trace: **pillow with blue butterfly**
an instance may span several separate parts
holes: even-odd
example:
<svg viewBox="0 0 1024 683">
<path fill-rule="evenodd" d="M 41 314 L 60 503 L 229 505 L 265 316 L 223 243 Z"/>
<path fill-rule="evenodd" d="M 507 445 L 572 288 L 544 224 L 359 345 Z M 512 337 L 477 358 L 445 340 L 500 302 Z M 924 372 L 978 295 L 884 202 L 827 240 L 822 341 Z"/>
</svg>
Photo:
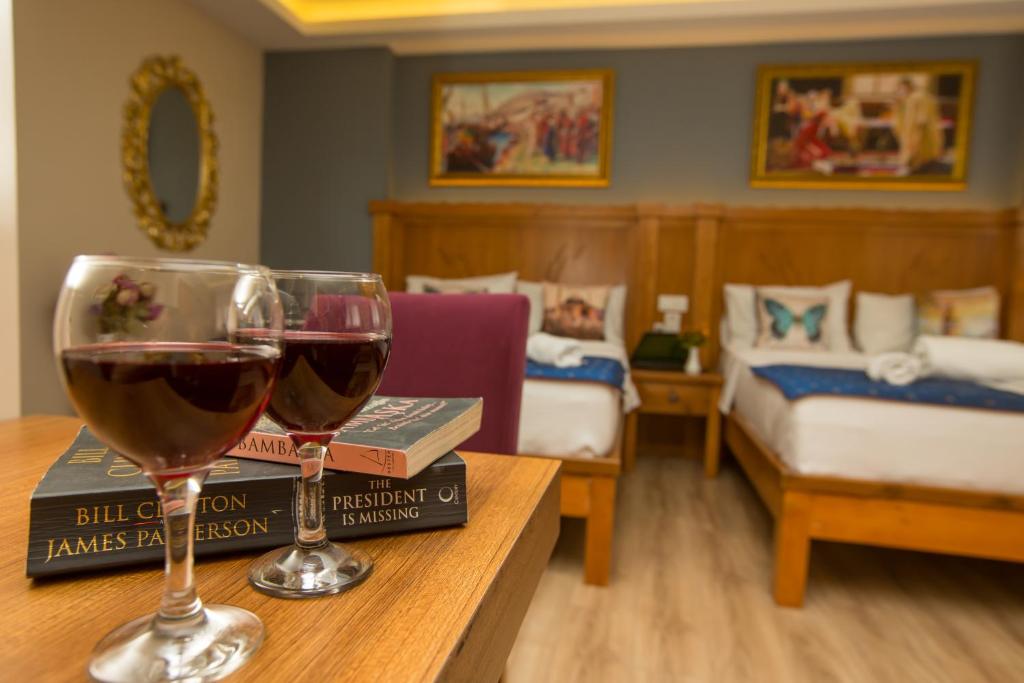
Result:
<svg viewBox="0 0 1024 683">
<path fill-rule="evenodd" d="M 825 325 L 829 312 L 829 297 L 788 294 L 777 292 L 766 292 L 758 289 L 756 299 L 757 303 L 758 333 L 755 346 L 760 348 L 791 349 L 823 351 L 828 351 Z"/>
<path fill-rule="evenodd" d="M 779 296 L 826 297 L 828 301 L 828 315 L 825 322 L 824 334 L 829 352 L 848 352 L 853 350 L 847 323 L 852 282 L 848 279 L 821 286 L 752 285 L 732 283 L 724 284 L 726 328 L 729 334 L 722 336 L 725 344 L 739 348 L 753 348 L 757 341 L 759 331 L 757 293 L 775 298 Z"/>
</svg>

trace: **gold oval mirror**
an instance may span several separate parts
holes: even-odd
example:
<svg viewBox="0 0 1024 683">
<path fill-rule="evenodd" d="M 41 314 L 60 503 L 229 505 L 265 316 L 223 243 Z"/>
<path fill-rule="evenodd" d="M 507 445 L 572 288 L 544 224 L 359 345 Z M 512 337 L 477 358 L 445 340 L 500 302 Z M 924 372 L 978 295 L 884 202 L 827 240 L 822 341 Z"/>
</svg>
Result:
<svg viewBox="0 0 1024 683">
<path fill-rule="evenodd" d="M 131 95 L 124 108 L 124 125 L 122 148 L 124 183 L 132 201 L 139 227 L 161 248 L 173 251 L 188 251 L 205 240 L 217 196 L 217 139 L 212 128 L 213 115 L 201 85 L 194 72 L 182 65 L 180 57 L 157 57 L 145 59 L 131 79 Z"/>
</svg>

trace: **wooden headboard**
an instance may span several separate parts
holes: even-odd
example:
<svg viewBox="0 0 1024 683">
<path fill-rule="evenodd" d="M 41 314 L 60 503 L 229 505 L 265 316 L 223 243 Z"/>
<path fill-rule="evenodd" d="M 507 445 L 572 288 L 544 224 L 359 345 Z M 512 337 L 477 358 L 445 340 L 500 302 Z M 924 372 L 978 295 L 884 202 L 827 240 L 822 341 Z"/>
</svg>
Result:
<svg viewBox="0 0 1024 683">
<path fill-rule="evenodd" d="M 717 361 L 718 323 L 723 310 L 722 284 L 729 281 L 756 284 L 815 285 L 850 278 L 856 291 L 923 293 L 931 289 L 996 285 L 1004 301 L 1002 323 L 1007 337 L 1024 340 L 1024 222 L 1014 210 L 973 211 L 822 208 L 749 208 L 706 205 L 671 207 L 656 204 L 575 206 L 546 204 L 425 203 L 371 202 L 374 225 L 374 267 L 389 289 L 402 290 L 408 273 L 457 278 L 517 270 L 523 279 L 556 281 L 574 284 L 628 284 L 627 341 L 631 349 L 656 318 L 657 293 L 689 294 L 692 307 L 683 325 L 704 331 L 711 339 L 703 354 L 706 366 Z"/>
<path fill-rule="evenodd" d="M 439 277 L 463 277 L 517 270 L 521 279 L 583 285 L 628 284 L 626 342 L 631 348 L 654 320 L 656 291 L 688 292 L 692 254 L 684 241 L 679 245 L 680 263 L 666 262 L 674 289 L 659 289 L 658 265 L 650 248 L 650 232 L 662 229 L 644 217 L 635 205 L 609 206 L 578 206 L 543 204 L 405 203 L 380 200 L 369 205 L 374 219 L 374 269 L 382 274 L 388 289 L 403 290 L 407 274 L 421 274 Z"/>
<path fill-rule="evenodd" d="M 716 274 L 713 319 L 718 320 L 722 312 L 722 283 L 732 282 L 755 284 L 820 285 L 842 279 L 852 279 L 855 291 L 922 294 L 933 289 L 955 289 L 993 285 L 1000 291 L 1003 304 L 1001 329 L 1014 338 L 1024 338 L 1024 291 L 1020 291 L 1024 262 L 1016 251 L 1019 238 L 1015 211 L 888 210 L 840 208 L 832 209 L 740 208 L 722 207 L 715 226 Z"/>
</svg>

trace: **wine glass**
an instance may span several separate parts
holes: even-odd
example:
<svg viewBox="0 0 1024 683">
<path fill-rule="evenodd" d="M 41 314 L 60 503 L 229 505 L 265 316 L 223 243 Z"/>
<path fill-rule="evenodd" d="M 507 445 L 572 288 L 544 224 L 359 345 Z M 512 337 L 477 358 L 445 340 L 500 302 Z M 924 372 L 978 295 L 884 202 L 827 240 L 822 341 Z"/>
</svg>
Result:
<svg viewBox="0 0 1024 683">
<path fill-rule="evenodd" d="M 283 358 L 267 413 L 290 437 L 299 453 L 301 478 L 296 490 L 295 505 L 296 534 L 293 546 L 272 551 L 255 561 L 249 571 L 249 582 L 259 591 L 279 597 L 292 598 L 312 597 L 337 593 L 363 581 L 373 569 L 372 558 L 357 549 L 329 542 L 324 528 L 322 465 L 328 445 L 345 423 L 363 407 L 377 389 L 389 355 L 391 343 L 391 313 L 389 299 L 379 274 L 296 271 L 273 271 L 273 276 L 281 296 L 285 317 Z"/>
<path fill-rule="evenodd" d="M 212 465 L 248 432 L 269 401 L 281 355 L 282 307 L 269 270 L 260 267 L 205 261 L 78 256 L 65 277 L 55 316 L 55 351 L 66 393 L 91 431 L 114 450 L 139 466 L 155 485 L 163 510 L 166 553 L 164 594 L 158 611 L 115 629 L 97 644 L 88 668 L 92 678 L 103 681 L 216 680 L 239 668 L 262 643 L 264 629 L 258 618 L 246 610 L 224 605 L 203 605 L 197 595 L 193 577 L 193 542 L 195 510 L 201 487 Z"/>
</svg>

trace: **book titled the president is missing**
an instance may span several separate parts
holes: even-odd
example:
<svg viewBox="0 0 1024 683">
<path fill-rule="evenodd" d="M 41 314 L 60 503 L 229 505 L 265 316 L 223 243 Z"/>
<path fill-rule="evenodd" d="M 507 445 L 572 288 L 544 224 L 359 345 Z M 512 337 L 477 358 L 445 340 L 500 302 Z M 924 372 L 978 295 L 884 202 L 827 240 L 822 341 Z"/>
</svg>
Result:
<svg viewBox="0 0 1024 683">
<path fill-rule="evenodd" d="M 32 495 L 31 504 L 27 575 L 37 577 L 83 570 L 162 561 L 164 534 L 160 505 L 152 484 L 137 466 L 108 449 L 84 427 L 70 448 L 52 465 Z M 432 463 L 410 479 L 364 474 L 324 472 L 324 501 L 328 537 L 336 540 L 463 524 L 467 521 L 466 464 L 456 453 L 435 450 Z M 296 466 L 227 457 L 218 462 L 208 477 L 198 504 L 194 535 L 196 556 L 282 546 L 292 542 L 294 523 L 293 493 L 299 472 Z"/>
<path fill-rule="evenodd" d="M 374 398 L 354 417 L 346 423 L 341 432 L 329 445 L 324 464 L 326 469 L 401 478 L 413 477 L 423 470 L 440 455 L 455 448 L 480 429 L 483 401 L 479 398 L 406 398 L 378 396 Z M 291 440 L 280 427 L 264 416 L 255 427 L 227 456 L 283 463 L 299 464 L 299 456 Z"/>
</svg>

